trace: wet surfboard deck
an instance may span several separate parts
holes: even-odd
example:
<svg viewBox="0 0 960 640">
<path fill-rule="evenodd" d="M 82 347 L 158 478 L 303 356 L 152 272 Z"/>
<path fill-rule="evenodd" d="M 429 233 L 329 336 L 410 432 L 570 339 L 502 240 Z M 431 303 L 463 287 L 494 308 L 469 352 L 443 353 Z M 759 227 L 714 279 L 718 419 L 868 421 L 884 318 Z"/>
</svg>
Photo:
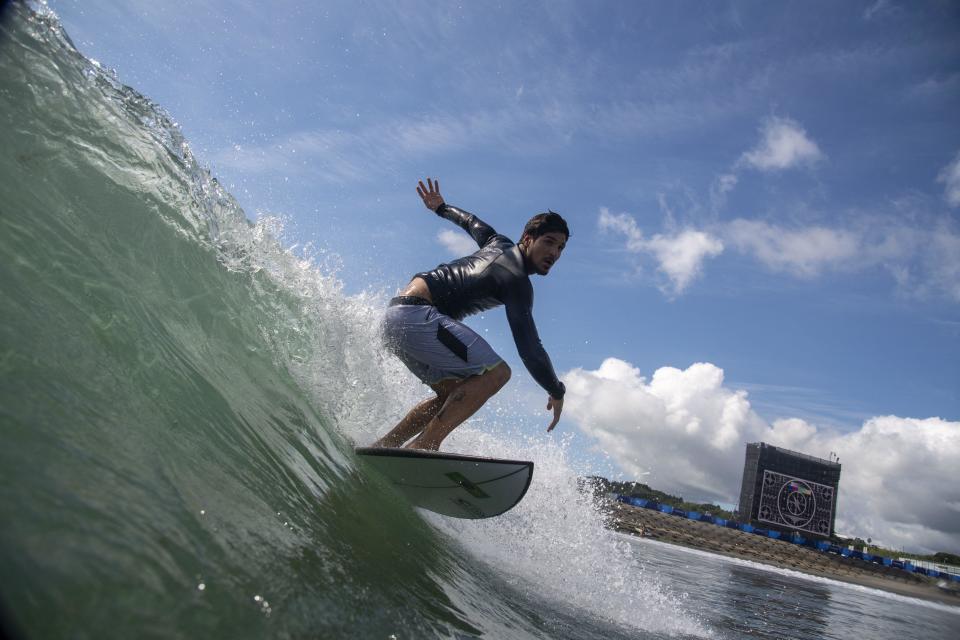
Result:
<svg viewBox="0 0 960 640">
<path fill-rule="evenodd" d="M 440 452 L 405 449 L 361 447 L 356 449 L 356 454 L 382 475 L 415 506 L 443 515 L 456 518 L 475 519 L 495 517 L 511 509 L 523 499 L 532 479 L 534 463 L 529 461 L 508 460 Z"/>
</svg>

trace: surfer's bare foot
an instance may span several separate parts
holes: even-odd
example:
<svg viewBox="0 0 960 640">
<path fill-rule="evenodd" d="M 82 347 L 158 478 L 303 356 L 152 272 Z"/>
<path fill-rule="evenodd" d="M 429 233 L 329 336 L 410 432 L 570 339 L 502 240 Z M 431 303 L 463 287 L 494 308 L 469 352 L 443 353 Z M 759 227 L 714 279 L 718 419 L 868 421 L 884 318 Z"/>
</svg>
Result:
<svg viewBox="0 0 960 640">
<path fill-rule="evenodd" d="M 414 441 L 402 448 L 429 451 L 439 451 L 439 442 L 435 447 L 423 446 L 413 446 L 416 442 Z"/>
<path fill-rule="evenodd" d="M 447 397 L 438 395 L 437 397 L 431 398 L 420 403 L 409 412 L 391 431 L 375 442 L 372 446 L 383 448 L 400 448 L 406 442 L 423 431 L 426 425 L 442 407 Z"/>
</svg>

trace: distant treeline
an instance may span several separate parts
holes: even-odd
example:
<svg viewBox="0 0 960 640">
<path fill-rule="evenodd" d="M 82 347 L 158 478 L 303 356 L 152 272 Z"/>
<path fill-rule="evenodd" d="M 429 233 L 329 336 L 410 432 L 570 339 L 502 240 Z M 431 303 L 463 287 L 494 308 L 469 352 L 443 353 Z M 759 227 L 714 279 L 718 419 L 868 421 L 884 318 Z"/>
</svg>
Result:
<svg viewBox="0 0 960 640">
<path fill-rule="evenodd" d="M 736 515 L 715 504 L 686 502 L 682 497 L 674 496 L 652 488 L 643 483 L 631 481 L 614 481 L 598 476 L 588 476 L 581 479 L 591 486 L 596 493 L 601 494 L 612 493 L 651 500 L 687 511 L 694 511 L 711 514 L 729 520 L 737 520 Z M 902 557 L 928 561 L 960 567 L 960 556 L 946 552 L 925 555 L 884 548 L 869 544 L 873 541 L 859 538 L 846 538 L 835 535 L 830 538 L 833 542 L 844 546 L 851 545 L 858 549 L 867 548 L 869 553 L 889 557 Z"/>
<path fill-rule="evenodd" d="M 866 547 L 869 554 L 898 558 L 906 558 L 925 561 L 957 567 L 960 567 L 960 555 L 946 552 L 939 552 L 927 555 L 907 552 L 894 549 L 888 549 L 870 544 L 865 542 L 859 538 L 845 540 L 857 548 Z"/>
<path fill-rule="evenodd" d="M 683 497 L 674 496 L 652 488 L 643 483 L 628 481 L 612 481 L 599 476 L 589 476 L 584 479 L 591 484 L 597 493 L 612 493 L 651 500 L 687 511 L 694 511 L 709 514 L 730 520 L 736 520 L 734 514 L 722 508 L 718 505 L 709 503 L 696 503 L 684 501 Z"/>
</svg>

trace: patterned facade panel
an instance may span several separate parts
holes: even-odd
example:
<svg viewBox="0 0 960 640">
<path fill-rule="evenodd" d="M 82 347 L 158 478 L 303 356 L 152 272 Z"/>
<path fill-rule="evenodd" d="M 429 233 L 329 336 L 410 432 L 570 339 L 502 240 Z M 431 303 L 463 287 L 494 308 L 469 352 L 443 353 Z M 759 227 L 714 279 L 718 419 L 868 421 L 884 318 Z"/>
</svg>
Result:
<svg viewBox="0 0 960 640">
<path fill-rule="evenodd" d="M 764 470 L 762 488 L 759 504 L 757 520 L 782 527 L 786 527 L 822 536 L 829 536 L 831 528 L 834 493 L 833 487 L 773 471 Z"/>
</svg>

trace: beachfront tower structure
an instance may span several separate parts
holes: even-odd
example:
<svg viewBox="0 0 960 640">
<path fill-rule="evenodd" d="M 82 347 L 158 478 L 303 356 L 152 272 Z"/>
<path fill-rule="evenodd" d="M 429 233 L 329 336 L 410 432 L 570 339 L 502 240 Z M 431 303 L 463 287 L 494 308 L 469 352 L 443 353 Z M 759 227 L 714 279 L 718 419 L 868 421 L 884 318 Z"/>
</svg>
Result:
<svg viewBox="0 0 960 640">
<path fill-rule="evenodd" d="M 760 442 L 747 444 L 739 507 L 739 520 L 755 526 L 788 533 L 825 538 L 833 536 L 841 466 L 838 462 L 830 461 Z"/>
</svg>

